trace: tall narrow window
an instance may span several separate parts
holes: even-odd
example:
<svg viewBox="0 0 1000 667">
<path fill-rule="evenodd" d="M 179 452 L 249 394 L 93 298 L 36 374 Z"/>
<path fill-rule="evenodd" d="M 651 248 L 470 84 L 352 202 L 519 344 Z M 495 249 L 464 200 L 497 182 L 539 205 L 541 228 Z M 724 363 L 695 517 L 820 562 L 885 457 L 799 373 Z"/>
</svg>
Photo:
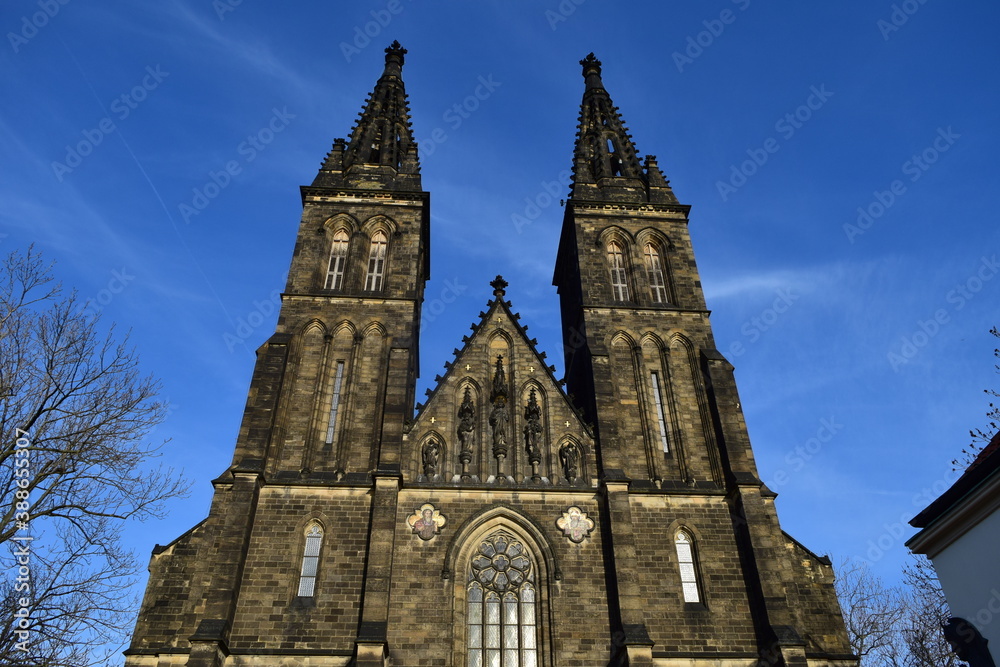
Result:
<svg viewBox="0 0 1000 667">
<path fill-rule="evenodd" d="M 663 402 L 658 373 L 654 371 L 651 373 L 652 389 L 657 411 L 657 416 L 661 445 L 664 452 L 669 452 L 666 424 L 665 419 Z"/>
<path fill-rule="evenodd" d="M 467 667 L 538 667 L 536 600 L 533 569 L 524 546 L 508 534 L 499 531 L 484 539 L 473 559 L 469 573 L 468 596 Z"/>
<path fill-rule="evenodd" d="M 681 578 L 683 597 L 685 602 L 700 603 L 699 587 L 697 577 L 693 542 L 689 534 L 683 530 L 676 533 L 675 542 Z"/>
<path fill-rule="evenodd" d="M 378 231 L 372 236 L 371 241 L 367 276 L 365 289 L 369 291 L 378 291 L 382 289 L 384 277 L 387 246 L 387 238 L 384 232 Z"/>
<path fill-rule="evenodd" d="M 344 365 L 344 361 L 337 361 L 333 387 L 333 393 L 325 442 L 329 445 L 333 443 L 336 427 L 340 399 Z"/>
<path fill-rule="evenodd" d="M 330 289 L 339 290 L 343 287 L 349 240 L 346 231 L 342 230 L 338 230 L 334 236 L 326 281 L 326 289 Z"/>
<path fill-rule="evenodd" d="M 619 301 L 626 301 L 629 297 L 625 259 L 621 245 L 614 241 L 608 243 L 607 250 L 608 261 L 611 278 L 611 282 L 614 298 Z"/>
<path fill-rule="evenodd" d="M 651 243 L 646 243 L 644 250 L 644 254 L 653 300 L 656 303 L 667 303 L 666 288 L 661 260 L 659 252 L 656 246 Z"/>
<path fill-rule="evenodd" d="M 305 539 L 305 545 L 298 590 L 298 597 L 312 597 L 314 593 L 319 559 L 323 536 L 323 531 L 318 523 L 312 523 L 307 531 Z"/>
</svg>

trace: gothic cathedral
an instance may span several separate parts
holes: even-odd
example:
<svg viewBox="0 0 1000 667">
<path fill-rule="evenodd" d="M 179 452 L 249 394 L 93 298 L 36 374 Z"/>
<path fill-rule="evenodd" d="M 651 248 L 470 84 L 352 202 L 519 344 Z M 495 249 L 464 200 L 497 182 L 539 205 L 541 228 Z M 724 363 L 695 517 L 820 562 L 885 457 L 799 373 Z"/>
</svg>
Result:
<svg viewBox="0 0 1000 667">
<path fill-rule="evenodd" d="M 303 212 L 276 331 L 259 349 L 232 464 L 218 479 L 208 517 L 151 556 L 149 581 L 126 661 L 127 667 L 397 666 L 435 665 L 456 667 L 749 666 L 855 667 L 834 589 L 832 566 L 780 530 L 771 492 L 757 474 L 730 363 L 716 350 L 687 227 L 689 206 L 679 203 L 652 156 L 640 159 L 592 54 L 582 61 L 585 84 L 573 161 L 573 178 L 553 274 L 560 298 L 566 371 L 565 390 L 505 298 L 505 280 L 492 281 L 493 296 L 423 405 L 413 412 L 424 285 L 429 276 L 430 218 L 402 77 L 405 50 L 395 43 L 386 49 L 385 68 L 348 139 L 336 139 L 312 185 L 301 188 Z"/>
</svg>

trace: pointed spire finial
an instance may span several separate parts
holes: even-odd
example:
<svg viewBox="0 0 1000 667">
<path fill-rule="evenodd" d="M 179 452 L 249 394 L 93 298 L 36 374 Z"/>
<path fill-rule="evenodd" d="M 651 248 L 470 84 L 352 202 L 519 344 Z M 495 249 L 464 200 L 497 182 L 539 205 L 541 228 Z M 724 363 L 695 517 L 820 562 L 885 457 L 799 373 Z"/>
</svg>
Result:
<svg viewBox="0 0 1000 667">
<path fill-rule="evenodd" d="M 398 40 L 394 40 L 390 46 L 385 49 L 386 57 L 386 64 L 388 65 L 391 59 L 397 60 L 401 67 L 404 63 L 404 56 L 409 51 L 402 47 Z"/>
<path fill-rule="evenodd" d="M 400 46 L 399 41 L 394 41 L 390 46 L 385 49 L 385 69 L 382 77 L 392 75 L 401 77 L 401 72 L 404 61 L 404 56 L 408 51 Z"/>
<path fill-rule="evenodd" d="M 494 288 L 493 294 L 498 297 L 502 297 L 505 296 L 505 289 L 509 283 L 504 280 L 500 274 L 489 284 Z"/>
<path fill-rule="evenodd" d="M 603 88 L 603 83 L 601 77 L 602 70 L 601 68 L 602 62 L 595 57 L 594 52 L 590 52 L 584 59 L 579 62 L 583 69 L 583 74 L 587 88 Z"/>
<path fill-rule="evenodd" d="M 406 50 L 395 40 L 385 51 L 385 67 L 372 92 L 366 99 L 361 112 L 346 142 L 336 141 L 334 153 L 342 154 L 342 160 L 327 160 L 312 186 L 337 187 L 361 187 L 368 189 L 421 190 L 419 156 L 410 121 L 410 112 L 402 77 L 402 68 Z"/>
</svg>

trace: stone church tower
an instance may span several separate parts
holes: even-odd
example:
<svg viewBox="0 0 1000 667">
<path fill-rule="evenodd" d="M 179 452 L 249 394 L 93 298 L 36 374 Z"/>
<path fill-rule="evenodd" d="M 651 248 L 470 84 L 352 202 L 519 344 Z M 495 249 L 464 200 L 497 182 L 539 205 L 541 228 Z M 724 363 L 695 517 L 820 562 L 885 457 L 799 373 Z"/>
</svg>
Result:
<svg viewBox="0 0 1000 667">
<path fill-rule="evenodd" d="M 401 74 L 406 51 L 396 43 L 386 49 L 385 68 L 347 141 L 337 139 L 311 186 L 302 187 L 303 213 L 276 331 L 260 348 L 232 464 L 217 480 L 209 516 L 168 545 L 154 548 L 147 589 L 125 664 L 131 667 L 337 666 L 594 667 L 613 665 L 845 667 L 858 664 L 849 648 L 828 562 L 781 531 L 770 492 L 756 471 L 730 364 L 716 350 L 687 228 L 689 207 L 679 203 L 652 156 L 641 159 L 601 79 L 601 64 L 591 55 L 582 61 L 585 86 L 573 163 L 574 176 L 555 267 L 564 333 L 567 394 L 504 296 L 507 283 L 497 276 L 491 299 L 424 404 L 413 415 L 422 298 L 429 273 L 430 217 Z"/>
</svg>

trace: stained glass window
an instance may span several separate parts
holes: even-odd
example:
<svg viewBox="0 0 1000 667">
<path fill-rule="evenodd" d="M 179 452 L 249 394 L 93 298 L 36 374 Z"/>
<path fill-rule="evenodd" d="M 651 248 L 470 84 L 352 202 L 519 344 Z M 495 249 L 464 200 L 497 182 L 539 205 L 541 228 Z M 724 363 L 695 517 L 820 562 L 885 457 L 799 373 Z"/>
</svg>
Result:
<svg viewBox="0 0 1000 667">
<path fill-rule="evenodd" d="M 536 595 L 532 565 L 524 545 L 504 531 L 498 531 L 483 540 L 473 558 L 469 572 L 467 625 L 468 667 L 534 667 L 538 666 Z"/>
<path fill-rule="evenodd" d="M 323 534 L 322 528 L 316 523 L 312 523 L 307 531 L 305 539 L 305 546 L 298 590 L 298 595 L 302 597 L 312 597 L 314 593 Z"/>
<path fill-rule="evenodd" d="M 651 243 L 646 243 L 644 250 L 644 254 L 653 300 L 656 303 L 667 303 L 666 287 L 661 259 L 657 247 Z"/>
<path fill-rule="evenodd" d="M 387 246 L 387 238 L 384 232 L 376 231 L 371 239 L 369 257 L 368 270 L 365 289 L 369 291 L 378 291 L 382 289 L 384 277 Z"/>
<path fill-rule="evenodd" d="M 683 597 L 685 602 L 700 602 L 700 595 L 697 576 L 693 541 L 686 531 L 679 531 L 675 538 L 675 542 L 681 578 Z"/>
<path fill-rule="evenodd" d="M 326 289 L 338 290 L 343 288 L 349 241 L 346 231 L 342 230 L 338 230 L 334 236 L 326 282 Z"/>
<path fill-rule="evenodd" d="M 336 365 L 336 370 L 334 379 L 332 400 L 326 436 L 325 440 L 326 444 L 332 444 L 334 440 L 341 393 L 342 382 L 344 369 L 344 361 L 338 361 Z"/>
<path fill-rule="evenodd" d="M 607 253 L 608 261 L 611 277 L 611 282 L 614 298 L 619 301 L 626 301 L 629 297 L 625 259 L 622 247 L 617 242 L 613 241 L 607 245 Z"/>
<path fill-rule="evenodd" d="M 663 402 L 658 373 L 654 371 L 651 374 L 653 393 L 657 411 L 657 416 L 661 445 L 664 452 L 669 452 L 668 440 Z"/>
</svg>

